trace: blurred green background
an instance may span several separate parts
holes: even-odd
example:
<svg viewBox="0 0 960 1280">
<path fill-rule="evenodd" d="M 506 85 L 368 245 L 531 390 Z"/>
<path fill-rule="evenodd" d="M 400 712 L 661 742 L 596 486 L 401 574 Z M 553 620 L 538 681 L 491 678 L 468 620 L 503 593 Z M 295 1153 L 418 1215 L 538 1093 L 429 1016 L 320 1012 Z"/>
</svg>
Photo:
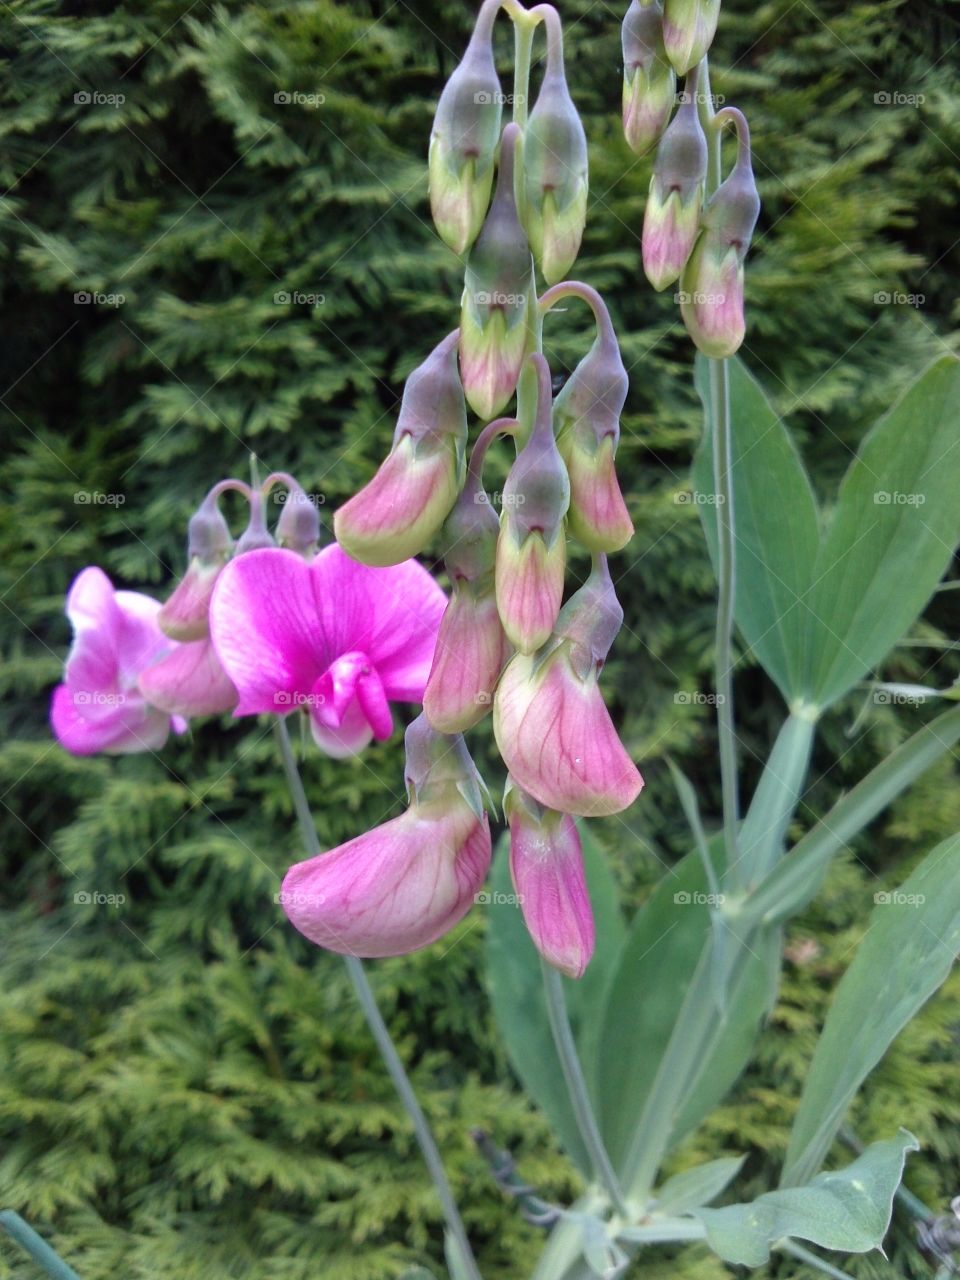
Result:
<svg viewBox="0 0 960 1280">
<path fill-rule="evenodd" d="M 270 468 L 290 468 L 330 512 L 369 477 L 388 446 L 403 378 L 456 322 L 462 267 L 431 231 L 424 164 L 434 101 L 469 36 L 470 4 L 127 0 L 127 4 L 15 0 L 1 6 L 0 284 L 6 336 L 0 354 L 5 457 L 0 535 L 2 930 L 0 965 L 0 1204 L 25 1214 L 88 1280 L 118 1275 L 156 1280 L 378 1280 L 442 1260 L 439 1207 L 336 959 L 313 950 L 285 924 L 273 900 L 283 869 L 301 855 L 266 723 L 203 722 L 157 757 L 73 760 L 50 741 L 45 708 L 70 638 L 61 600 L 74 574 L 95 562 L 121 583 L 163 595 L 183 568 L 186 519 L 214 479 L 246 472 L 251 450 Z M 764 208 L 748 270 L 747 362 L 790 423 L 822 497 L 829 498 L 867 426 L 929 360 L 958 346 L 956 208 L 960 178 L 960 20 L 948 0 L 726 0 L 714 53 L 713 90 L 748 111 Z M 627 621 L 604 678 L 608 699 L 649 785 L 627 818 L 594 825 L 631 906 L 687 843 L 663 754 L 669 750 L 696 782 L 705 814 L 719 814 L 712 709 L 675 693 L 710 688 L 713 586 L 695 506 L 680 500 L 701 423 L 692 388 L 692 351 L 670 297 L 656 296 L 641 275 L 638 242 L 650 164 L 628 152 L 619 128 L 621 4 L 563 0 L 570 82 L 591 142 L 591 210 L 578 273 L 607 296 L 632 377 L 619 461 L 638 535 L 613 566 Z M 443 1147 L 487 1280 L 528 1275 L 541 1240 L 500 1197 L 468 1138 L 471 1126 L 486 1127 L 548 1199 L 574 1196 L 576 1176 L 515 1084 L 497 1043 L 484 986 L 482 907 L 423 954 L 371 966 L 374 984 Z M 863 931 L 877 883 L 898 884 L 921 851 L 960 825 L 955 764 L 944 760 L 833 871 L 816 907 L 790 928 L 781 999 L 746 1078 L 679 1158 L 746 1150 L 746 1191 L 771 1185 L 824 1008 Z M 907 1124 L 925 1144 L 907 1180 L 940 1213 L 960 1187 L 960 980 L 953 979 L 901 1038 L 858 1101 L 851 1123 L 865 1140 Z M 400 734 L 351 763 L 306 752 L 305 773 L 324 845 L 334 845 L 400 807 Z M 863 703 L 861 690 L 824 722 L 798 830 L 925 718 L 923 710 Z M 883 676 L 944 686 L 957 675 L 960 594 L 941 592 Z M 737 679 L 746 795 L 782 714 L 777 692 L 746 655 Z M 856 1276 L 930 1275 L 898 1209 L 890 1257 L 851 1261 Z M 630 1275 L 717 1277 L 727 1270 L 699 1249 L 644 1254 Z M 555 371 L 571 367 L 587 340 L 582 314 L 551 319 L 546 346 Z M 0 1277 L 29 1280 L 35 1269 L 0 1239 Z M 76 904 L 82 891 L 125 895 L 122 908 Z M 492 762 L 489 724 L 473 734 L 479 760 Z M 805 1276 L 804 1266 L 781 1260 L 769 1274 Z M 511 56 L 504 22 L 501 73 Z"/>
</svg>

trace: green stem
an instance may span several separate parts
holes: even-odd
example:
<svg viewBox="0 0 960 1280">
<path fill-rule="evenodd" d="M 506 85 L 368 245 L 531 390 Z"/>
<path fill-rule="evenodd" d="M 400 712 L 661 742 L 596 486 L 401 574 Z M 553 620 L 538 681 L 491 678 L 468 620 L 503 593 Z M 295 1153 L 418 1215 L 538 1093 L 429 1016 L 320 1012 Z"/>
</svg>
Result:
<svg viewBox="0 0 960 1280">
<path fill-rule="evenodd" d="M 548 1014 L 555 1046 L 558 1054 L 580 1134 L 588 1151 L 595 1176 L 605 1189 L 620 1216 L 628 1216 L 628 1211 L 620 1185 L 603 1142 L 587 1091 L 586 1084 L 567 1014 L 565 996 L 560 975 L 552 966 L 541 960 Z"/>
<path fill-rule="evenodd" d="M 348 955 L 343 958 L 348 974 L 370 1030 L 379 1049 L 392 1082 L 411 1120 L 417 1141 L 439 1197 L 449 1233 L 455 1242 L 469 1280 L 482 1280 L 434 1138 L 378 1006 L 360 958 Z M 284 771 L 306 851 L 310 857 L 320 856 L 321 851 L 309 805 L 294 755 L 285 719 L 277 718 L 276 731 Z"/>
<path fill-rule="evenodd" d="M 20 1215 L 10 1210 L 0 1211 L 0 1227 L 38 1263 L 52 1280 L 79 1280 L 78 1274 L 58 1257 L 56 1253 Z"/>
<path fill-rule="evenodd" d="M 534 36 L 540 17 L 529 12 L 518 4 L 506 4 L 505 7 L 514 25 L 515 39 L 514 83 L 512 119 L 522 128 L 526 125 L 532 50 Z"/>
<path fill-rule="evenodd" d="M 726 360 L 711 360 L 709 360 L 711 420 L 715 498 L 717 505 L 718 535 L 717 571 L 718 583 L 718 602 L 715 641 L 717 720 L 723 813 L 723 825 L 728 867 L 735 869 L 739 866 L 738 831 L 739 812 L 733 681 L 733 636 L 736 572 L 732 432 L 728 365 Z M 708 58 L 704 57 L 700 67 L 698 80 L 708 140 L 707 198 L 718 188 L 721 178 L 721 131 L 713 126 Z"/>
<path fill-rule="evenodd" d="M 739 834 L 742 863 L 735 871 L 737 882 L 749 887 L 761 883 L 781 858 L 788 827 L 798 804 L 808 770 L 817 718 L 816 710 L 798 706 L 793 709 L 781 728 L 767 762 Z"/>
<path fill-rule="evenodd" d="M 774 1247 L 780 1252 L 787 1254 L 833 1278 L 833 1280 L 853 1280 L 850 1274 L 839 1269 L 791 1239 L 781 1241 Z"/>
</svg>

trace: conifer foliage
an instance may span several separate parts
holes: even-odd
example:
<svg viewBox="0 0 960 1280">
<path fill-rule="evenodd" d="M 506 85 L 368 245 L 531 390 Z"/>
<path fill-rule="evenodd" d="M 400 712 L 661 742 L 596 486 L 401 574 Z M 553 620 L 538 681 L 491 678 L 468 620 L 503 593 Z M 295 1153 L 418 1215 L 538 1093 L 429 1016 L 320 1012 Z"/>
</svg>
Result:
<svg viewBox="0 0 960 1280">
<path fill-rule="evenodd" d="M 75 572 L 95 561 L 122 583 L 162 594 L 183 569 L 185 521 L 215 475 L 246 472 L 249 452 L 303 477 L 327 516 L 370 477 L 387 448 L 405 375 L 450 326 L 463 269 L 429 225 L 425 163 L 433 105 L 474 16 L 463 4 L 134 0 L 124 6 L 15 0 L 2 6 L 0 281 L 9 330 L 0 357 L 5 462 L 0 537 L 2 928 L 0 1019 L 0 1204 L 25 1214 L 87 1280 L 122 1274 L 161 1280 L 377 1280 L 443 1262 L 440 1216 L 406 1124 L 333 958 L 315 953 L 285 925 L 274 899 L 283 871 L 300 853 L 267 724 L 206 723 L 162 754 L 118 760 L 68 758 L 48 737 L 45 705 L 68 639 L 61 598 Z M 748 279 L 751 331 L 742 355 L 798 431 L 814 480 L 832 486 L 868 423 L 930 358 L 956 346 L 957 18 L 949 2 L 725 0 L 715 92 L 749 104 L 764 209 Z M 672 303 L 642 282 L 639 239 L 651 163 L 630 153 L 619 127 L 619 6 L 569 0 L 569 80 L 590 139 L 591 199 L 582 260 L 614 311 L 632 381 L 618 462 L 639 539 L 612 563 L 627 623 L 608 676 L 630 752 L 651 763 L 649 795 L 629 850 L 618 822 L 604 834 L 626 896 L 638 902 L 660 862 L 687 850 L 662 757 L 664 731 L 690 777 L 715 754 L 707 708 L 675 704 L 675 689 L 695 687 L 710 661 L 712 580 L 695 509 L 679 500 L 700 428 L 685 337 Z M 441 945 L 374 969 L 377 991 L 439 1138 L 487 1277 L 518 1276 L 541 1243 L 496 1190 L 468 1138 L 472 1126 L 490 1130 L 547 1198 L 572 1199 L 577 1179 L 518 1090 L 497 1048 L 481 978 L 482 914 L 476 911 Z M 864 928 L 866 896 L 850 866 L 835 872 L 816 911 L 799 924 L 783 997 L 752 1070 L 696 1142 L 754 1150 L 757 1175 L 782 1151 L 802 1063 L 849 944 Z M 888 1127 L 889 1093 L 924 1099 L 909 1124 L 942 1158 L 919 1191 L 941 1208 L 958 1189 L 960 1080 L 947 1061 L 960 1010 L 956 981 L 912 1025 L 855 1119 L 865 1140 Z M 401 810 L 399 735 L 345 765 L 304 749 L 304 772 L 325 847 Z M 909 710 L 874 706 L 849 740 L 860 698 L 853 694 L 824 730 L 839 765 L 807 797 L 821 813 L 847 781 L 909 732 Z M 881 871 L 902 846 L 940 839 L 960 821 L 947 765 L 893 811 L 882 840 L 858 852 Z M 960 636 L 960 593 L 942 594 L 885 676 L 946 686 L 958 671 L 943 641 Z M 741 673 L 746 738 L 761 760 L 776 693 L 756 668 Z M 897 1237 L 899 1275 L 928 1274 L 905 1225 Z M 0 1277 L 29 1280 L 32 1266 L 0 1239 Z M 579 353 L 559 321 L 548 340 L 570 368 Z M 719 1263 L 692 1255 L 700 1280 L 720 1274 Z M 664 1263 L 642 1258 L 635 1274 L 655 1276 Z"/>
</svg>

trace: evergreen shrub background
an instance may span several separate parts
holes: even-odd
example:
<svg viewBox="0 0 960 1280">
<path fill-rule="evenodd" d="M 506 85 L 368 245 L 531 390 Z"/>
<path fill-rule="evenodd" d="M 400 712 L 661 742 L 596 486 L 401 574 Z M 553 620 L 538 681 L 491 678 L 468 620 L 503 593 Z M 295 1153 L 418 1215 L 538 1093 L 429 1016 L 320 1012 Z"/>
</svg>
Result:
<svg viewBox="0 0 960 1280">
<path fill-rule="evenodd" d="M 157 757 L 71 759 L 50 741 L 45 711 L 69 638 L 61 601 L 74 574 L 95 562 L 123 584 L 163 594 L 182 570 L 186 519 L 215 478 L 246 473 L 251 450 L 270 468 L 291 468 L 329 513 L 370 475 L 388 446 L 404 376 L 456 322 L 462 268 L 431 231 L 424 167 L 433 105 L 468 36 L 472 5 L 415 1 L 131 0 L 121 8 L 98 1 L 13 0 L 0 10 L 0 288 L 7 335 L 0 351 L 4 454 L 0 527 L 2 953 L 0 957 L 0 1201 L 34 1222 L 87 1280 L 123 1275 L 161 1280 L 380 1280 L 419 1262 L 441 1268 L 439 1209 L 336 959 L 308 947 L 284 922 L 273 900 L 283 868 L 301 855 L 266 723 L 203 722 Z M 749 337 L 743 354 L 793 428 L 822 498 L 829 499 L 865 428 L 928 361 L 958 344 L 956 213 L 960 151 L 960 21 L 948 0 L 725 0 L 713 87 L 750 114 L 764 211 L 748 270 Z M 710 690 L 713 584 L 694 505 L 677 501 L 702 424 L 692 390 L 692 354 L 670 297 L 656 296 L 640 274 L 639 234 L 650 165 L 627 150 L 619 126 L 621 4 L 564 0 L 570 80 L 591 140 L 591 212 L 579 273 L 605 293 L 617 320 L 632 381 L 619 462 L 638 536 L 613 566 L 627 621 L 604 680 L 608 697 L 649 785 L 626 819 L 596 825 L 631 909 L 687 840 L 663 758 L 668 747 L 697 785 L 706 814 L 719 812 L 711 707 L 674 701 L 677 690 Z M 484 989 L 481 909 L 426 953 L 371 966 L 377 992 L 437 1131 L 488 1280 L 528 1274 L 540 1241 L 496 1191 L 468 1139 L 471 1126 L 485 1126 L 548 1198 L 571 1199 L 577 1179 L 515 1083 L 497 1042 Z M 746 1189 L 770 1186 L 828 998 L 863 933 L 876 887 L 899 883 L 922 850 L 960 825 L 956 764 L 946 760 L 856 844 L 808 915 L 790 926 L 781 1000 L 748 1075 L 677 1160 L 748 1150 Z M 907 1181 L 940 1212 L 960 1187 L 960 980 L 954 978 L 901 1038 L 857 1102 L 851 1124 L 866 1141 L 907 1123 L 925 1143 Z M 306 748 L 305 772 L 323 844 L 331 846 L 400 808 L 401 734 L 350 763 L 328 761 Z M 825 721 L 798 830 L 930 713 L 864 703 L 861 691 Z M 882 675 L 944 686 L 957 675 L 960 594 L 943 592 Z M 737 677 L 746 795 L 754 783 L 783 708 L 748 654 Z M 890 1257 L 850 1261 L 856 1276 L 929 1275 L 899 1209 Z M 636 1277 L 725 1275 L 707 1254 L 688 1249 L 676 1259 L 654 1250 L 634 1264 Z M 547 351 L 556 370 L 571 367 L 586 340 L 586 312 L 550 320 Z M 29 1280 L 33 1265 L 0 1239 L 1 1280 Z M 125 895 L 115 909 L 75 902 L 81 892 Z M 922 305 L 882 305 L 882 294 L 923 294 Z M 878 102 L 876 94 L 924 95 L 922 105 Z M 82 292 L 123 296 L 122 304 L 76 302 Z M 806 1275 L 793 1261 L 772 1264 L 776 1275 Z M 491 759 L 488 725 L 471 739 Z"/>
</svg>

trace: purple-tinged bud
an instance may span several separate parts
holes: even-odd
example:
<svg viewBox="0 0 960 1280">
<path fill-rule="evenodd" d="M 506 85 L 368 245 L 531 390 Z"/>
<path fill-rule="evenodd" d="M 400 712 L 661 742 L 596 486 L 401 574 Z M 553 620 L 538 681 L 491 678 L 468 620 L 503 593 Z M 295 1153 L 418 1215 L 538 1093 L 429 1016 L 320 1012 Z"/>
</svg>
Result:
<svg viewBox="0 0 960 1280">
<path fill-rule="evenodd" d="M 595 927 L 585 876 L 581 844 L 575 822 L 570 815 L 546 809 L 509 779 L 502 804 L 510 829 L 510 871 L 524 920 L 535 946 L 546 961 L 571 978 L 581 978 L 592 956 L 595 943 Z"/>
<path fill-rule="evenodd" d="M 665 50 L 663 32 L 663 9 L 661 0 L 649 0 L 645 4 L 632 0 L 623 23 L 621 32 L 624 68 L 622 100 L 622 114 L 625 137 L 632 150 L 638 154 L 644 154 L 658 141 L 668 123 L 676 97 L 676 74 Z"/>
<path fill-rule="evenodd" d="M 741 121 L 738 159 L 734 168 L 709 201 L 703 213 L 701 233 L 681 278 L 680 303 L 685 326 L 699 350 L 708 357 L 720 359 L 731 356 L 739 349 L 745 334 L 744 299 L 744 260 L 759 215 L 760 203 L 750 160 L 749 135 L 745 120 L 736 112 Z M 726 109 L 732 119 L 734 109 Z"/>
<path fill-rule="evenodd" d="M 525 357 L 531 345 L 536 303 L 533 259 L 518 216 L 514 193 L 515 152 L 521 133 L 513 122 L 504 129 L 497 186 L 493 202 L 479 236 L 468 257 L 461 308 L 460 366 L 464 391 L 471 407 L 483 420 L 496 416 L 513 396 Z"/>
<path fill-rule="evenodd" d="M 428 168 L 431 211 L 438 234 L 455 253 L 461 254 L 473 244 L 484 221 L 492 186 L 496 153 L 499 140 L 503 97 L 493 58 L 492 29 L 498 6 L 489 2 L 482 7 L 464 57 L 448 81 L 440 97 L 430 139 Z"/>
<path fill-rule="evenodd" d="M 684 75 L 699 63 L 711 46 L 718 24 L 721 0 L 665 0 L 664 29 L 664 40 L 667 53 L 678 75 Z"/>
<path fill-rule="evenodd" d="M 335 513 L 334 528 L 337 541 L 350 556 L 361 563 L 379 567 L 396 565 L 418 554 L 435 538 L 454 504 L 463 479 L 467 433 L 466 408 L 457 368 L 458 331 L 451 333 L 407 379 L 391 451 L 371 481 Z"/>
<path fill-rule="evenodd" d="M 320 536 L 320 521 L 317 507 L 300 485 L 290 479 L 284 497 L 283 508 L 276 527 L 277 543 L 282 546 L 310 558 L 316 553 Z"/>
<path fill-rule="evenodd" d="M 477 478 L 470 478 L 444 528 L 445 565 L 452 581 L 452 595 L 441 622 L 432 665 L 423 698 L 424 712 L 433 728 L 443 733 L 463 733 L 480 721 L 492 707 L 493 693 L 510 649 L 497 608 L 494 587 L 494 563 L 500 525 Z"/>
<path fill-rule="evenodd" d="M 627 808 L 637 797 L 644 781 L 622 746 L 598 688 L 598 674 L 623 618 L 604 559 L 600 558 L 586 584 L 567 601 L 558 620 L 554 641 L 537 655 L 514 655 L 502 676 L 494 700 L 494 730 L 498 748 L 513 779 L 543 805 L 562 812 L 586 816 L 607 816 Z"/>
<path fill-rule="evenodd" d="M 235 550 L 236 556 L 256 550 L 273 547 L 277 545 L 267 526 L 264 509 L 263 494 L 255 489 L 250 496 L 250 509 L 248 525 L 237 542 Z"/>
<path fill-rule="evenodd" d="M 433 733 L 422 715 L 408 728 L 406 736 L 409 807 L 404 814 L 330 851 L 291 867 L 284 880 L 280 900 L 286 914 L 298 930 L 316 944 L 341 954 L 376 957 L 404 954 L 430 944 L 455 925 L 467 913 L 486 876 L 491 859 L 491 837 L 484 807 L 484 787 L 462 740 Z"/>
<path fill-rule="evenodd" d="M 182 642 L 201 640 L 209 635 L 208 613 L 211 596 L 222 567 L 230 557 L 232 545 L 229 529 L 218 505 L 220 495 L 228 488 L 238 489 L 249 498 L 249 488 L 240 481 L 227 480 L 213 487 L 188 523 L 188 568 L 183 578 L 158 612 L 157 621 L 162 631 L 172 638 Z"/>
<path fill-rule="evenodd" d="M 551 284 L 564 278 L 577 256 L 585 226 L 588 188 L 588 165 L 587 142 L 582 123 L 569 93 L 564 68 L 561 25 L 555 10 L 547 9 L 548 39 L 547 66 L 538 96 L 527 121 L 523 144 L 523 178 L 524 184 L 523 219 L 530 245 L 546 280 Z"/>
<path fill-rule="evenodd" d="M 569 532 L 594 553 L 614 552 L 624 547 L 633 535 L 633 527 L 622 496 L 615 469 L 615 457 L 620 434 L 620 415 L 630 385 L 607 309 L 596 292 L 578 284 L 576 292 L 592 303 L 598 322 L 598 334 L 589 352 L 578 364 L 555 399 L 553 412 L 558 447 L 569 474 L 571 497 L 567 520 Z M 545 295 L 541 305 L 550 302 L 553 293 L 562 296 L 563 285 Z"/>
<path fill-rule="evenodd" d="M 707 142 L 698 116 L 696 85 L 696 73 L 688 79 L 689 91 L 660 141 L 651 180 L 642 233 L 642 251 L 644 270 L 651 284 L 660 292 L 678 279 L 692 251 L 698 232 L 707 166 Z"/>
<path fill-rule="evenodd" d="M 507 478 L 502 497 L 501 525 L 496 557 L 496 601 L 506 635 L 522 653 L 533 653 L 548 640 L 557 620 L 562 600 L 566 557 L 564 520 L 571 500 L 569 478 L 554 437 L 551 419 L 551 384 L 549 367 L 542 354 L 529 357 L 537 375 L 538 401 L 535 423 L 526 443 L 519 452 Z"/>
</svg>

